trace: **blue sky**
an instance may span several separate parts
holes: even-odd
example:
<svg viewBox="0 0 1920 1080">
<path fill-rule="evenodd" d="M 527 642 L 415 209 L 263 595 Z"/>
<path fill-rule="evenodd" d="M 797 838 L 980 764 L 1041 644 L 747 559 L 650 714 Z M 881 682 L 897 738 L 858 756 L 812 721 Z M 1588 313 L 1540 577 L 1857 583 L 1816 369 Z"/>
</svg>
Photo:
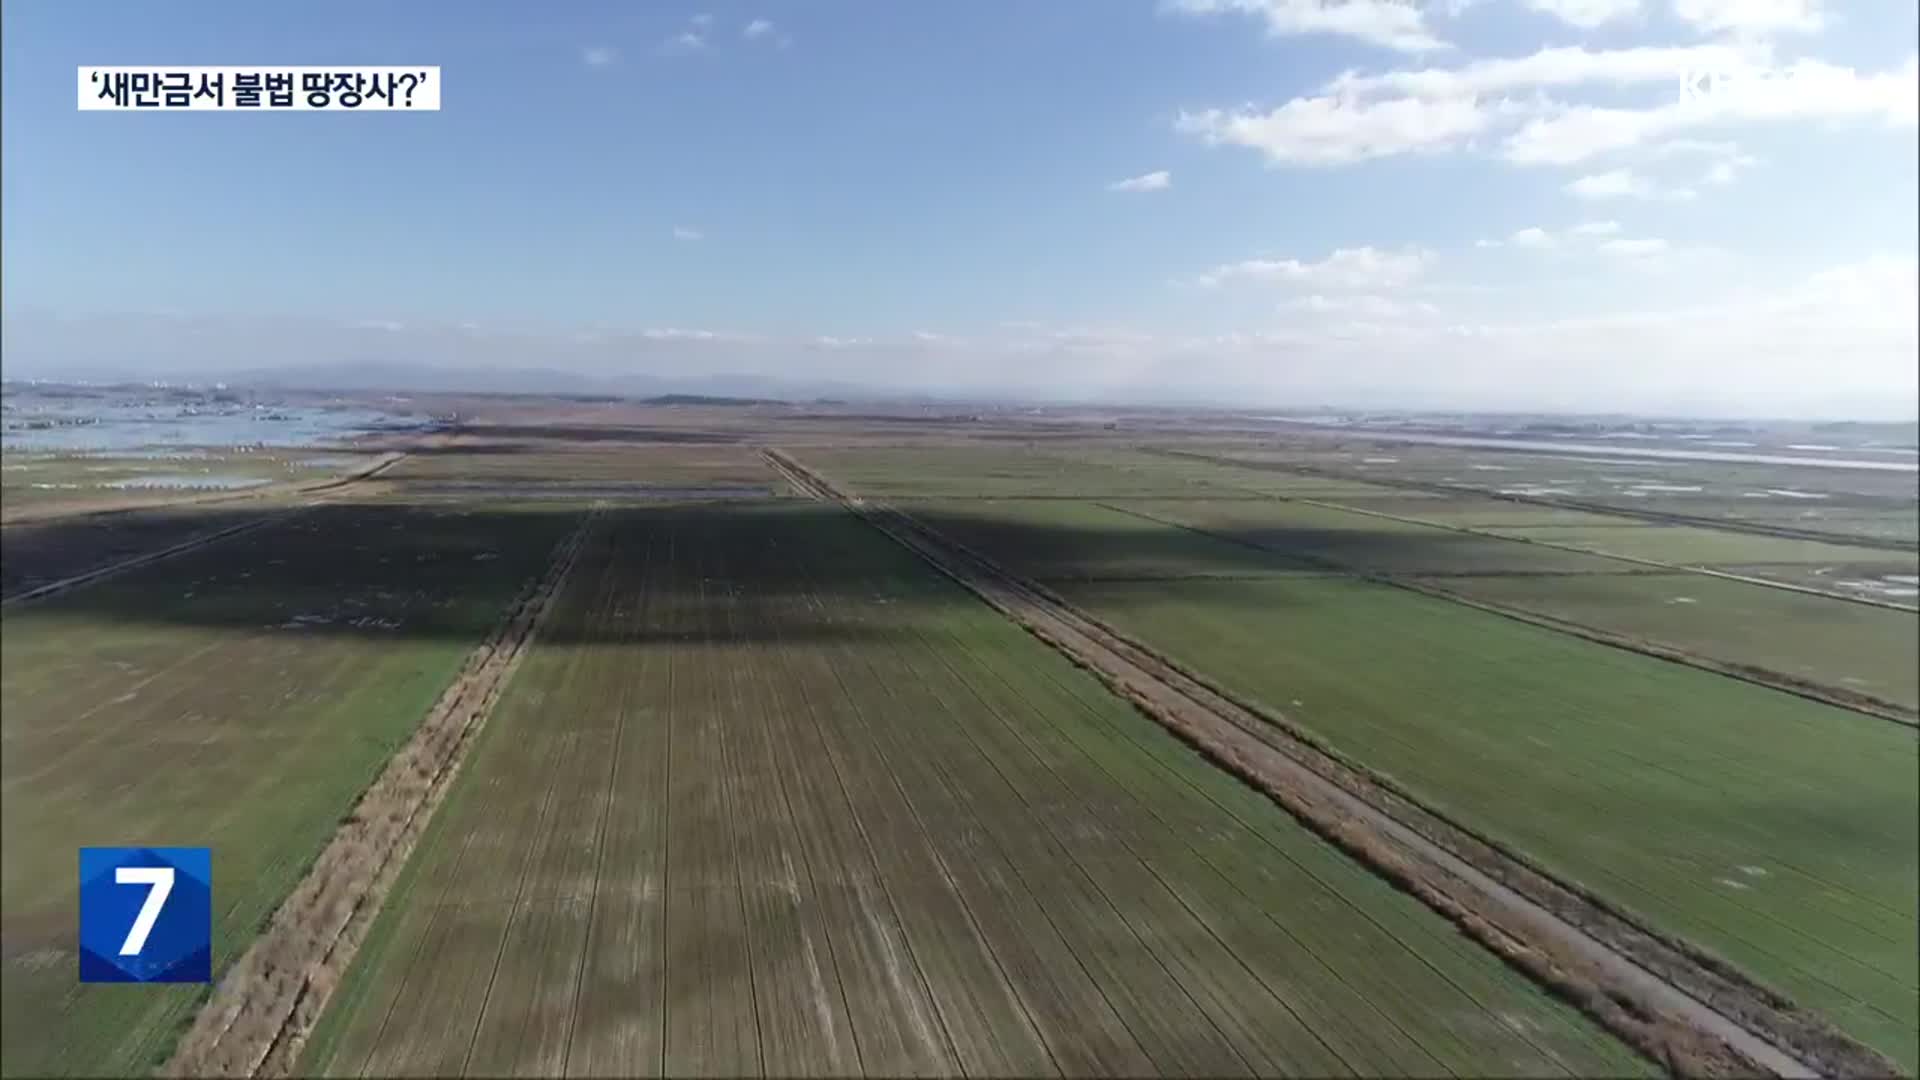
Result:
<svg viewBox="0 0 1920 1080">
<path fill-rule="evenodd" d="M 1505 407 L 1670 406 L 1713 411 L 1914 412 L 1915 6 L 1794 0 L 1483 0 L 1411 6 L 1388 0 L 1107 0 L 913 2 L 83 4 L 20 1 L 4 7 L 4 302 L 9 372 L 238 368 L 352 359 L 676 374 L 725 371 L 841 378 L 904 389 L 1086 396 Z M 439 64 L 443 111 L 411 114 L 79 113 L 71 95 L 80 64 Z M 1704 68 L 1748 77 L 1722 100 L 1679 104 L 1679 71 Z"/>
</svg>

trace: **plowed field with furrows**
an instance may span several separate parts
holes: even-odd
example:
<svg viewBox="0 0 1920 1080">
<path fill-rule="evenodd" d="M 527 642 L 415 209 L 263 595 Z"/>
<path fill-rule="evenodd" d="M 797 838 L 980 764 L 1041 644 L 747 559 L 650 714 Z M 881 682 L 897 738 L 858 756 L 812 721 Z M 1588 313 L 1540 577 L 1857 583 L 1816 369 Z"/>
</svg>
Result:
<svg viewBox="0 0 1920 1080">
<path fill-rule="evenodd" d="M 308 1045 L 301 1069 L 334 1074 L 1147 1074 L 1616 1074 L 1652 1068 L 1414 901 L 1365 871 L 1033 638 L 850 514 L 817 504 L 666 506 L 608 512 L 595 527 L 536 647 L 526 658 Z"/>
</svg>

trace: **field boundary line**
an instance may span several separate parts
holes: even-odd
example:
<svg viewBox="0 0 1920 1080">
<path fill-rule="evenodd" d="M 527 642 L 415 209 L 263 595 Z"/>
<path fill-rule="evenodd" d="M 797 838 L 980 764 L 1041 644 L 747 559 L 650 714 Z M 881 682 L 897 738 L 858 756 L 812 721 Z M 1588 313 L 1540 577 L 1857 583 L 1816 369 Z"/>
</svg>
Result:
<svg viewBox="0 0 1920 1080">
<path fill-rule="evenodd" d="M 1188 778 L 1180 776 L 1159 759 L 1147 753 L 1138 768 L 1160 778 L 1160 783 L 1172 789 L 1183 786 L 1228 818 L 1254 842 L 1265 846 L 1332 897 L 1338 898 L 1355 919 L 1372 926 L 1384 936 L 1398 944 L 1430 971 L 1475 1004 L 1490 1019 L 1500 1024 L 1499 1017 L 1421 952 L 1402 939 L 1400 935 L 1358 905 L 1312 869 L 1299 861 L 1232 809 L 1224 805 Z M 1122 797 L 1152 819 L 1164 835 L 1171 837 L 1179 835 L 1178 827 L 1168 822 L 1161 810 L 1113 772 L 1110 766 L 1094 757 L 1065 727 L 1050 719 L 1052 738 L 1070 746 L 1123 793 Z M 1211 924 L 1194 910 L 1188 900 L 1142 855 L 1124 833 L 1116 833 L 1118 842 L 1145 865 L 1148 872 L 1215 941 L 1226 947 Z M 995 716 L 1017 742 L 1025 748 L 1028 755 L 1036 759 L 1062 789 L 1078 796 L 1077 785 L 1068 781 L 1034 749 L 1035 736 L 1025 733 L 996 709 Z M 1041 676 L 1050 684 L 1070 696 L 1076 709 L 1114 737 L 1137 747 L 1141 745 L 1128 734 L 1119 730 L 1083 700 L 1072 696 L 1053 673 Z M 1207 868 L 1220 883 L 1252 904 L 1259 905 L 1260 901 L 1221 869 L 1215 857 L 1189 844 L 1191 857 Z M 1281 916 L 1261 906 L 1261 915 L 1344 983 L 1337 969 L 1289 928 Z M 1004 688 L 1013 689 L 1003 673 L 987 667 L 973 646 L 953 636 L 949 629 L 952 648 L 991 672 Z M 1243 968 L 1274 997 L 1281 1007 L 1300 1020 L 1291 1003 L 1273 991 L 1263 978 L 1242 961 Z M 1507 1026 L 1507 1031 L 1549 1060 L 1557 1060 L 1552 1052 L 1532 1043 L 1520 1027 Z M 1338 1060 L 1340 1056 L 1322 1040 L 1321 1045 Z M 1343 1066 L 1352 1071 L 1352 1066 L 1342 1061 Z M 1092 812 L 1095 819 L 1100 819 L 1098 812 Z"/>
<path fill-rule="evenodd" d="M 1788 1076 L 1897 1073 L 1893 1063 L 1703 950 L 1643 926 L 1578 887 L 1558 880 L 1523 857 L 1454 824 L 1266 711 L 1239 701 L 1059 598 L 899 511 L 847 497 L 776 449 L 766 454 L 816 498 L 833 498 L 1089 671 L 1212 760 L 1266 793 L 1317 833 L 1434 909 L 1482 944 L 1669 1069 L 1686 1074 L 1763 1071 Z"/>
<path fill-rule="evenodd" d="M 247 532 L 296 516 L 309 507 L 301 506 L 274 513 L 270 513 L 208 533 L 195 536 L 163 548 L 139 554 L 28 589 L 0 601 L 0 607 L 9 608 L 44 599 L 177 555 L 186 553 Z"/>
<path fill-rule="evenodd" d="M 278 497 L 322 494 L 356 483 L 375 478 L 392 468 L 409 455 L 407 451 L 389 451 L 374 461 L 349 473 L 307 481 L 290 481 L 260 485 L 236 491 L 218 491 L 116 505 L 87 507 L 83 505 L 64 510 L 54 507 L 38 513 L 29 510 L 0 521 L 0 528 L 70 521 L 184 507 L 195 507 Z"/>
<path fill-rule="evenodd" d="M 1906 605 L 1870 597 L 1847 594 L 1700 566 L 1664 561 L 1587 548 L 1581 548 L 1527 536 L 1513 536 L 1472 527 L 1366 509 L 1315 498 L 1262 492 L 1266 499 L 1321 508 L 1492 539 L 1503 540 L 1681 573 L 1700 575 L 1907 613 L 1920 612 L 1920 606 Z M 1194 459 L 1211 464 L 1260 470 L 1261 465 L 1214 458 L 1183 451 L 1141 448 L 1145 453 Z M 1473 488 L 1434 485 L 1429 488 L 1414 487 L 1410 490 L 1432 490 L 1454 495 L 1481 495 L 1524 503 L 1533 502 L 1526 497 L 1492 494 Z M 1837 537 L 1774 537 L 1780 539 L 1792 539 L 1849 546 L 1850 541 Z M 1545 502 L 1539 504 L 1558 509 L 1572 509 L 1604 514 L 1609 511 L 1592 511 Z M 1277 466 L 1265 471 L 1289 471 Z M 1251 491 L 1256 489 L 1234 487 L 1233 490 Z M 1693 525 L 1692 521 L 1667 523 Z M 1908 552 L 1912 549 L 1882 549 Z M 1328 476 L 1345 479 L 1335 473 Z"/>
<path fill-rule="evenodd" d="M 1280 557 L 1312 563 L 1352 579 L 1385 585 L 1485 612 L 1599 644 L 1734 679 L 1911 728 L 1920 728 L 1920 712 L 1873 696 L 1802 679 L 1763 667 L 1719 660 L 1668 645 L 1513 606 L 1469 596 L 1418 579 L 1418 575 L 1405 576 L 1386 571 L 1371 571 L 1312 554 L 1280 551 L 1260 543 L 1157 516 L 1149 512 L 1117 504 L 1101 502 L 1095 504 L 1112 511 Z"/>
<path fill-rule="evenodd" d="M 261 516 L 208 533 L 199 535 L 158 550 L 145 552 L 26 590 L 0 601 L 0 607 L 9 607 L 46 598 L 179 554 L 183 554 L 228 538 L 297 516 L 318 504 L 316 499 L 277 511 L 263 510 Z M 372 478 L 394 466 L 407 456 L 404 451 L 387 455 L 379 462 L 357 473 L 314 483 L 296 490 L 293 494 L 316 494 L 327 492 Z M 7 521 L 6 525 L 27 525 L 85 517 L 119 515 L 200 503 L 188 501 Z M 221 499 L 252 498 L 264 497 L 265 492 L 249 492 L 242 495 L 223 495 Z"/>
<path fill-rule="evenodd" d="M 1376 476 L 1359 476 L 1334 470 L 1204 454 L 1194 451 L 1145 446 L 1138 448 L 1152 454 L 1185 458 L 1261 471 L 1272 471 L 1410 490 L 1476 495 L 1498 500 L 1667 524 L 1700 527 L 1713 530 L 1838 544 L 1910 553 L 1920 550 L 1920 545 L 1897 540 L 1832 533 L 1655 510 L 1612 506 L 1608 504 L 1487 490 L 1463 485 Z"/>
<path fill-rule="evenodd" d="M 219 982 L 161 1071 L 168 1076 L 290 1074 L 300 1049 L 382 907 L 387 894 L 455 778 L 466 755 L 565 582 L 599 513 L 595 506 L 555 548 L 546 573 L 511 606 L 499 626 L 475 650 L 408 740 L 364 793 L 298 885 L 279 906 L 267 926 Z"/>
</svg>

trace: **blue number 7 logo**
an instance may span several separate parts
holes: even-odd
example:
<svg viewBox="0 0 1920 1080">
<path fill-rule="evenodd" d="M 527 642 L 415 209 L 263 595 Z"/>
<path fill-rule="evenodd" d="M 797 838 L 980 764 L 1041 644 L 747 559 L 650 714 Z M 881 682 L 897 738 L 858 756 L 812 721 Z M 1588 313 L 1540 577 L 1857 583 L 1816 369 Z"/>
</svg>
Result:
<svg viewBox="0 0 1920 1080">
<path fill-rule="evenodd" d="M 203 847 L 113 848 L 92 847 L 79 849 L 80 908 L 79 931 L 79 975 L 81 982 L 209 982 L 211 978 L 211 850 Z"/>
</svg>

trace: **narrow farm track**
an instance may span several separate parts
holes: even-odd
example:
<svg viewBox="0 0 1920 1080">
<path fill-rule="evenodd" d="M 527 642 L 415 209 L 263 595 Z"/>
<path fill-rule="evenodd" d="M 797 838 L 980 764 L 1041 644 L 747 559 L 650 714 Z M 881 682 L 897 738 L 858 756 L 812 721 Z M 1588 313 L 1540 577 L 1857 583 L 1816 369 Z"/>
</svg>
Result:
<svg viewBox="0 0 1920 1080">
<path fill-rule="evenodd" d="M 1459 591 L 1401 574 L 1373 571 L 1306 552 L 1275 552 L 1287 558 L 1320 566 L 1361 580 L 1372 581 L 1495 614 L 1590 641 L 1760 685 L 1911 728 L 1920 726 L 1920 711 L 1868 694 L 1796 677 L 1762 667 L 1725 662 L 1690 651 L 1564 619 L 1464 595 Z M 1272 550 L 1255 541 L 1164 517 L 1120 503 L 1097 502 L 1107 510 L 1258 550 Z"/>
<path fill-rule="evenodd" d="M 390 887 L 459 770 L 463 756 L 538 627 L 552 595 L 566 577 L 594 518 L 590 512 L 554 552 L 549 570 L 510 611 L 501 628 L 473 654 L 410 739 L 359 802 L 260 936 L 224 977 L 177 1046 L 164 1072 L 176 1076 L 281 1074 L 288 1070 L 304 1037 L 350 961 Z"/>
<path fill-rule="evenodd" d="M 1789 1003 L 1691 949 L 1636 925 L 1596 900 L 1386 789 L 1373 778 L 1228 698 L 1146 648 L 898 512 L 845 495 L 782 452 L 767 451 L 769 463 L 803 493 L 848 507 L 1057 648 L 1067 653 L 1229 768 L 1257 784 L 1317 830 L 1407 888 L 1524 970 L 1577 1000 L 1608 1027 L 1682 1071 L 1759 1068 L 1781 1075 L 1897 1072 L 1893 1063 Z"/>
</svg>

